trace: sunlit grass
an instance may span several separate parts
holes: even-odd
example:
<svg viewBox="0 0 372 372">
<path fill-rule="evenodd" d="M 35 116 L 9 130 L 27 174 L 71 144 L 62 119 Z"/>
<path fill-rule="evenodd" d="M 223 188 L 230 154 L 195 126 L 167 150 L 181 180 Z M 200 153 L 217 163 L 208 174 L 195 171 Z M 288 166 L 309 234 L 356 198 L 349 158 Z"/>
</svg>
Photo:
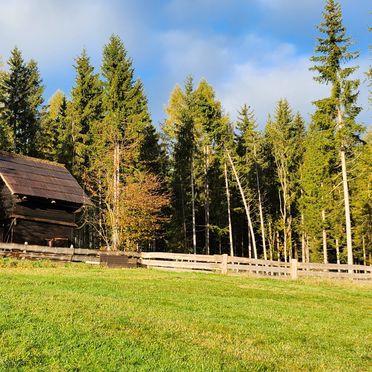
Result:
<svg viewBox="0 0 372 372">
<path fill-rule="evenodd" d="M 109 269 L 80 265 L 0 261 L 0 370 L 169 370 L 367 370 L 371 368 L 371 285 L 337 281 L 290 281 L 191 273 L 172 273 L 142 269 Z"/>
</svg>

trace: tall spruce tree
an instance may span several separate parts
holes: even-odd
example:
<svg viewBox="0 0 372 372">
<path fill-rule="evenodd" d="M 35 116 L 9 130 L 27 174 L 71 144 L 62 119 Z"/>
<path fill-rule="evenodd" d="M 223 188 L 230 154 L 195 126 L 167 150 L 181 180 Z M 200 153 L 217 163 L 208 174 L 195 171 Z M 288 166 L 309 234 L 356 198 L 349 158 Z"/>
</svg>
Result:
<svg viewBox="0 0 372 372">
<path fill-rule="evenodd" d="M 303 145 L 302 143 L 304 135 L 304 126 L 303 121 L 299 114 L 294 116 L 290 107 L 286 100 L 280 100 L 277 106 L 275 116 L 273 121 L 269 122 L 266 128 L 272 147 L 276 168 L 276 172 L 280 186 L 279 192 L 279 196 L 281 220 L 281 229 L 283 232 L 283 239 L 284 257 L 286 261 L 294 253 L 293 246 L 293 223 L 296 217 L 296 213 L 298 198 L 298 185 L 299 171 L 302 160 L 301 156 Z"/>
<path fill-rule="evenodd" d="M 253 111 L 245 104 L 241 109 L 238 116 L 237 123 L 238 134 L 237 139 L 237 149 L 240 160 L 239 170 L 245 181 L 246 186 L 245 188 L 248 198 L 257 201 L 258 219 L 260 222 L 260 229 L 262 248 L 264 259 L 267 259 L 267 255 L 265 231 L 264 213 L 263 208 L 263 198 L 260 178 L 261 178 L 262 159 L 260 155 L 261 137 L 257 129 L 257 126 Z M 251 250 L 249 248 L 248 253 L 250 258 L 251 254 Z M 252 245 L 248 244 L 249 247 Z"/>
<path fill-rule="evenodd" d="M 4 116 L 6 92 L 4 83 L 7 73 L 4 69 L 3 63 L 0 58 L 0 149 L 3 151 L 12 151 L 14 142 L 13 137 L 13 132 L 7 121 Z"/>
<path fill-rule="evenodd" d="M 59 161 L 59 149 L 63 142 L 67 140 L 66 138 L 60 138 L 60 134 L 64 123 L 61 121 L 65 120 L 66 98 L 63 92 L 59 90 L 57 90 L 50 99 L 47 106 L 44 107 L 41 113 L 40 129 L 37 136 L 37 140 L 38 156 L 45 159 L 53 161 Z M 64 163 L 68 166 L 69 162 Z"/>
<path fill-rule="evenodd" d="M 5 76 L 2 84 L 3 88 L 4 106 L 1 112 L 1 121 L 11 128 L 13 133 L 12 138 L 13 143 L 11 149 L 18 153 L 29 155 L 36 155 L 37 151 L 36 146 L 36 138 L 40 123 L 40 111 L 43 100 L 42 96 L 43 88 L 36 62 L 31 60 L 29 63 L 25 63 L 21 52 L 18 48 L 14 48 L 8 61 L 9 71 Z"/>
<path fill-rule="evenodd" d="M 316 55 L 311 58 L 311 61 L 315 63 L 311 69 L 318 74 L 313 78 L 320 83 L 331 85 L 330 97 L 315 102 L 317 109 L 329 117 L 328 121 L 332 123 L 335 141 L 335 145 L 339 155 L 343 189 L 348 264 L 353 264 L 351 219 L 350 206 L 349 183 L 347 169 L 347 157 L 352 155 L 353 149 L 357 135 L 361 130 L 361 126 L 357 125 L 355 119 L 361 109 L 356 104 L 358 94 L 357 89 L 359 85 L 359 80 L 350 78 L 357 68 L 344 65 L 357 57 L 359 53 L 350 51 L 351 42 L 351 38 L 346 36 L 346 31 L 343 24 L 341 8 L 340 4 L 333 0 L 327 0 L 323 14 L 323 19 L 318 28 L 322 36 L 318 38 L 318 44 L 315 49 Z"/>
<path fill-rule="evenodd" d="M 84 173 L 90 168 L 90 163 L 93 140 L 93 127 L 98 124 L 102 118 L 102 84 L 97 73 L 96 74 L 85 49 L 75 60 L 75 72 L 76 70 L 75 84 L 71 92 L 71 102 L 69 103 L 67 120 L 68 122 L 66 129 L 70 131 L 73 151 L 71 154 L 71 170 L 75 177 L 82 181 Z"/>
<path fill-rule="evenodd" d="M 103 80 L 102 103 L 102 119 L 94 121 L 91 130 L 91 139 L 85 125 L 78 129 L 78 137 L 89 135 L 79 143 L 83 154 L 85 144 L 92 142 L 89 146 L 89 162 L 88 171 L 85 175 L 85 185 L 98 207 L 98 216 L 94 216 L 93 224 L 109 249 L 134 249 L 158 229 L 158 224 L 154 222 L 160 212 L 157 208 L 163 208 L 167 200 L 161 192 L 161 185 L 157 177 L 153 173 L 155 163 L 160 161 L 153 159 L 154 152 L 147 151 L 143 145 L 145 141 L 154 144 L 157 138 L 152 125 L 146 99 L 141 81 L 134 79 L 134 72 L 131 59 L 127 55 L 124 45 L 118 36 L 113 35 L 104 49 L 101 69 Z M 141 242 L 139 232 L 145 225 L 149 233 Z M 89 87 L 94 90 L 96 86 L 91 78 Z M 94 99 L 86 101 L 95 107 Z M 85 61 L 86 71 L 92 71 Z M 143 216 L 142 225 L 139 217 Z M 90 112 L 86 109 L 85 114 Z"/>
<path fill-rule="evenodd" d="M 188 77 L 185 82 L 184 91 L 177 85 L 172 92 L 166 110 L 167 118 L 162 127 L 167 145 L 167 150 L 170 157 L 170 178 L 169 182 L 170 186 L 172 207 L 168 236 L 171 249 L 196 252 L 197 239 L 196 234 L 196 186 L 195 179 L 196 175 L 195 160 L 195 130 L 194 107 L 194 90 L 192 77 Z"/>
</svg>

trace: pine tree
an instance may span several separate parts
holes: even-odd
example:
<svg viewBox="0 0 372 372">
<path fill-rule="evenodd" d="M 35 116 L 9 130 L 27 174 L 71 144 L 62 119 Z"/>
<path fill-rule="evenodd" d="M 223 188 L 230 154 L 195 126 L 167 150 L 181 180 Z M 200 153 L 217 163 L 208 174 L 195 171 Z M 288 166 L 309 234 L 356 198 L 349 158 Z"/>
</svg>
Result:
<svg viewBox="0 0 372 372">
<path fill-rule="evenodd" d="M 353 180 L 351 183 L 351 189 L 353 197 L 352 202 L 353 219 L 355 222 L 355 230 L 354 228 L 356 246 L 358 249 L 356 255 L 363 264 L 367 264 L 368 259 L 370 262 L 372 251 L 372 199 L 372 165 L 371 161 L 372 155 L 372 133 L 370 130 L 364 138 L 364 143 L 357 148 L 354 163 L 351 172 Z"/>
<path fill-rule="evenodd" d="M 141 244 L 134 235 L 129 234 L 130 229 L 138 229 L 137 219 L 128 219 L 125 210 L 125 206 L 130 204 L 129 197 L 139 200 L 137 196 L 129 195 L 128 190 L 140 192 L 141 184 L 148 192 L 147 199 L 154 199 L 154 204 L 163 209 L 163 203 L 156 203 L 156 197 L 162 194 L 161 184 L 157 178 L 149 175 L 148 180 L 149 184 L 143 184 L 144 176 L 149 172 L 153 171 L 156 163 L 160 164 L 161 160 L 153 158 L 154 152 L 148 151 L 144 146 L 144 142 L 155 144 L 156 136 L 153 129 L 142 84 L 140 80 L 134 80 L 132 63 L 120 38 L 114 35 L 104 48 L 102 65 L 101 70 L 103 78 L 102 105 L 102 119 L 93 121 L 91 130 L 91 138 L 84 136 L 90 132 L 86 127 L 91 117 L 77 130 L 72 128 L 73 136 L 83 138 L 75 149 L 83 149 L 77 155 L 81 156 L 85 152 L 84 147 L 87 142 L 90 156 L 88 170 L 84 175 L 85 185 L 98 207 L 98 215 L 93 215 L 96 221 L 94 225 L 101 237 L 106 243 L 107 247 L 114 250 L 121 249 L 133 249 L 137 244 Z M 138 203 L 136 208 L 138 216 L 143 216 L 143 225 L 150 216 Z M 88 79 L 92 84 L 86 84 L 95 92 L 96 85 L 92 79 Z M 91 74 L 92 70 L 85 60 L 85 70 Z M 87 102 L 96 107 L 94 99 L 90 98 Z M 76 90 L 77 97 L 81 94 Z M 90 113 L 85 109 L 84 114 Z M 95 110 L 90 114 L 95 115 Z"/>
<path fill-rule="evenodd" d="M 4 83 L 7 76 L 7 72 L 2 68 L 4 67 L 1 58 L 0 61 L 0 149 L 4 151 L 13 151 L 13 145 L 14 141 L 13 136 L 13 132 L 7 121 L 4 118 L 5 102 L 6 92 Z"/>
<path fill-rule="evenodd" d="M 72 150 L 71 169 L 74 176 L 81 180 L 85 171 L 89 170 L 93 138 L 93 126 L 102 119 L 102 84 L 99 78 L 98 74 L 94 73 L 94 68 L 91 64 L 85 49 L 83 52 L 75 60 L 75 68 L 76 72 L 75 85 L 71 92 L 71 100 L 68 110 L 68 127 L 71 131 Z"/>
<path fill-rule="evenodd" d="M 291 110 L 286 100 L 280 100 L 277 106 L 275 117 L 273 121 L 268 123 L 266 128 L 272 147 L 276 168 L 276 172 L 280 186 L 279 192 L 279 196 L 281 220 L 281 229 L 283 232 L 283 238 L 284 258 L 292 257 L 293 252 L 293 222 L 296 218 L 296 214 L 298 194 L 298 185 L 299 171 L 302 160 L 304 129 L 303 119 L 298 114 L 294 117 Z"/>
<path fill-rule="evenodd" d="M 38 133 L 37 140 L 38 156 L 45 159 L 53 161 L 58 161 L 58 150 L 61 145 L 60 140 L 61 121 L 63 114 L 63 106 L 66 102 L 66 98 L 62 91 L 57 90 L 50 99 L 47 106 L 43 108 L 41 115 L 40 131 Z"/>
<path fill-rule="evenodd" d="M 336 151 L 333 136 L 332 124 L 329 120 L 328 113 L 318 109 L 312 117 L 312 121 L 310 125 L 305 145 L 306 150 L 304 154 L 303 165 L 301 171 L 301 188 L 304 192 L 301 196 L 301 211 L 304 217 L 304 229 L 310 242 L 315 261 L 319 258 L 319 247 L 322 246 L 322 254 L 324 262 L 328 261 L 327 235 L 330 229 L 329 215 L 333 212 L 334 206 L 332 199 L 333 180 L 332 175 L 336 160 Z"/>
<path fill-rule="evenodd" d="M 28 155 L 34 155 L 36 151 L 35 146 L 35 141 L 39 123 L 39 108 L 42 103 L 42 93 L 43 89 L 36 63 L 32 61 L 27 64 L 24 61 L 21 52 L 18 48 L 14 48 L 11 53 L 11 56 L 8 62 L 9 68 L 9 72 L 6 74 L 2 84 L 3 88 L 4 106 L 2 110 L 1 121 L 11 128 L 13 133 L 12 136 L 13 143 L 11 147 L 15 152 Z"/>
<path fill-rule="evenodd" d="M 171 94 L 167 109 L 166 107 L 167 118 L 162 127 L 167 145 L 167 150 L 170 157 L 170 165 L 171 171 L 169 184 L 172 198 L 171 222 L 169 228 L 169 241 L 171 248 L 183 251 L 188 251 L 190 246 L 189 241 L 192 240 L 192 251 L 196 253 L 196 191 L 195 179 L 196 175 L 195 164 L 195 130 L 194 107 L 194 91 L 192 77 L 186 79 L 184 91 L 177 85 Z M 193 237 L 189 240 L 189 233 L 190 229 Z"/>
<path fill-rule="evenodd" d="M 357 134 L 363 129 L 355 123 L 355 119 L 361 109 L 355 104 L 358 96 L 357 89 L 359 85 L 359 80 L 350 78 L 357 68 L 348 66 L 344 67 L 342 65 L 358 57 L 358 53 L 349 51 L 351 44 L 351 38 L 346 36 L 346 31 L 343 25 L 341 5 L 333 0 L 327 0 L 323 14 L 323 20 L 318 28 L 323 37 L 318 37 L 318 44 L 315 49 L 316 55 L 310 59 L 316 64 L 310 69 L 318 74 L 313 78 L 318 82 L 331 85 L 330 97 L 316 102 L 317 109 L 330 116 L 329 120 L 332 122 L 336 146 L 340 159 L 343 188 L 348 264 L 353 264 L 351 220 L 350 210 L 349 191 L 349 185 L 347 171 L 347 157 L 351 155 Z"/>
<path fill-rule="evenodd" d="M 266 241 L 265 234 L 265 227 L 263 211 L 263 197 L 260 183 L 262 160 L 259 155 L 261 138 L 259 133 L 257 130 L 257 125 L 255 119 L 254 114 L 247 105 L 244 105 L 239 112 L 237 123 L 237 128 L 239 132 L 237 139 L 237 150 L 240 157 L 240 165 L 239 170 L 245 179 L 246 187 L 245 189 L 249 199 L 253 200 L 257 200 L 257 207 L 259 212 L 260 230 L 264 259 L 267 259 Z M 252 255 L 249 249 L 249 257 Z"/>
</svg>

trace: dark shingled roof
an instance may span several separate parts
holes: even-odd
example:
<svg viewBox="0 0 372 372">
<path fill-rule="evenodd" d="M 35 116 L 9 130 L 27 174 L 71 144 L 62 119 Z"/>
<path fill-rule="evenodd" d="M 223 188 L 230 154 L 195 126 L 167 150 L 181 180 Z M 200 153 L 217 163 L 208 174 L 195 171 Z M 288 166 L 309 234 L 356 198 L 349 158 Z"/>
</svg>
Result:
<svg viewBox="0 0 372 372">
<path fill-rule="evenodd" d="M 91 202 L 76 180 L 62 164 L 20 155 L 12 154 L 0 151 L 0 176 L 13 195 L 14 194 L 38 197 L 61 201 L 65 201 L 77 204 L 91 204 Z"/>
</svg>

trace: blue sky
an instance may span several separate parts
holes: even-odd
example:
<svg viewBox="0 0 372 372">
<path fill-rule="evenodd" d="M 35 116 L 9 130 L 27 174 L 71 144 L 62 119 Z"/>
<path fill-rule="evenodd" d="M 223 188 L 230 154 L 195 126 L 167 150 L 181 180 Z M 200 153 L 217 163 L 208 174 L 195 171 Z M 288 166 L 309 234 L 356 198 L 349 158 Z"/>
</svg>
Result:
<svg viewBox="0 0 372 372">
<path fill-rule="evenodd" d="M 255 111 L 260 127 L 264 124 L 268 114 L 273 112 L 276 102 L 283 97 L 287 97 L 294 110 L 301 112 L 307 120 L 313 109 L 310 101 L 327 94 L 327 88 L 320 86 L 312 80 L 312 73 L 308 71 L 317 33 L 315 27 L 320 21 L 324 0 L 105 0 L 0 0 L 0 54 L 5 62 L 11 49 L 16 45 L 24 52 L 25 59 L 33 58 L 38 62 L 46 89 L 44 98 L 48 98 L 59 88 L 68 95 L 74 82 L 74 58 L 86 47 L 93 64 L 99 69 L 103 47 L 112 33 L 118 34 L 123 40 L 129 54 L 133 59 L 136 76 L 143 80 L 154 123 L 158 124 L 165 118 L 164 109 L 171 91 L 177 82 L 181 84 L 189 73 L 197 80 L 205 78 L 212 84 L 226 112 L 234 119 L 241 104 L 248 103 Z M 372 6 L 368 0 L 342 0 L 344 22 L 355 43 L 354 48 L 360 52 L 358 77 L 362 78 L 371 61 L 368 45 L 372 43 L 368 27 L 372 25 Z M 367 124 L 371 122 L 372 113 L 368 107 L 368 89 L 364 82 L 360 89 L 360 104 L 365 108 L 359 119 Z"/>
</svg>

